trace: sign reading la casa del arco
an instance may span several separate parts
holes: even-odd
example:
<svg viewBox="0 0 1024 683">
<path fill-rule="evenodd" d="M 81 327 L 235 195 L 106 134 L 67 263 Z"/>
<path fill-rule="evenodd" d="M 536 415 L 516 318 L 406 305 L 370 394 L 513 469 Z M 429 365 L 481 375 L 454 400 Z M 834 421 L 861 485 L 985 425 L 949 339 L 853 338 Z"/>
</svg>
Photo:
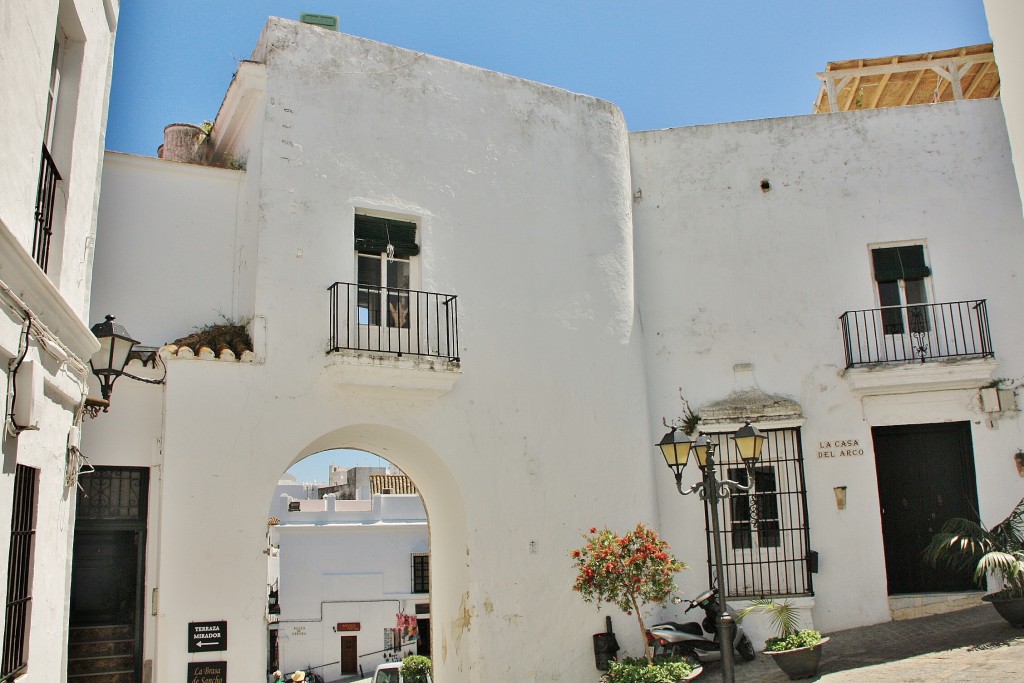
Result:
<svg viewBox="0 0 1024 683">
<path fill-rule="evenodd" d="M 817 458 L 822 459 L 842 457 L 853 457 L 865 455 L 865 451 L 859 442 L 859 439 L 851 438 L 846 439 L 824 440 L 818 441 L 817 450 L 816 449 Z"/>
</svg>

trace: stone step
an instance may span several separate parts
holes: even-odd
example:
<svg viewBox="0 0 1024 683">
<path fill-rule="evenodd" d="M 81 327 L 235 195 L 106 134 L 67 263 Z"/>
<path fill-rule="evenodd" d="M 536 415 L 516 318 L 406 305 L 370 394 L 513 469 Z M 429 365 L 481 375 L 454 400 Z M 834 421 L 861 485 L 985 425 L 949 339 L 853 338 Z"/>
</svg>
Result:
<svg viewBox="0 0 1024 683">
<path fill-rule="evenodd" d="M 137 683 L 134 671 L 128 670 L 119 671 L 87 674 L 68 674 L 67 679 L 67 683 Z"/>
<path fill-rule="evenodd" d="M 69 642 L 90 642 L 120 640 L 131 640 L 134 635 L 132 625 L 105 625 L 103 626 L 74 626 L 69 629 Z"/>
<path fill-rule="evenodd" d="M 134 654 L 135 641 L 131 639 L 121 640 L 93 641 L 85 641 L 69 642 L 69 659 L 114 655 L 130 655 Z"/>
<path fill-rule="evenodd" d="M 133 670 L 135 657 L 131 654 L 127 655 L 115 655 L 80 657 L 68 660 L 68 676 L 80 674 L 97 674 L 110 673 L 129 670 Z"/>
</svg>

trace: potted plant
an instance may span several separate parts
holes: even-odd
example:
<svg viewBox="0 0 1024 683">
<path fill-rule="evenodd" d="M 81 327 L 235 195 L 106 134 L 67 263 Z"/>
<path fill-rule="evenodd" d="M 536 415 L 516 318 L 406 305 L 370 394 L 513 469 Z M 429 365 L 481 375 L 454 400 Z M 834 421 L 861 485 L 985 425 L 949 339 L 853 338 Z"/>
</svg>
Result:
<svg viewBox="0 0 1024 683">
<path fill-rule="evenodd" d="M 692 673 L 690 665 L 684 662 L 655 661 L 641 610 L 646 604 L 664 604 L 676 589 L 673 579 L 675 574 L 687 566 L 671 556 L 668 544 L 659 538 L 655 531 L 641 523 L 630 532 L 620 535 L 606 528 L 600 531 L 593 526 L 582 547 L 571 552 L 577 574 L 573 587 L 586 602 L 614 604 L 628 616 L 635 615 L 645 650 L 645 659 L 630 659 L 612 663 L 604 679 L 616 683 L 651 683 L 680 680 Z"/>
<path fill-rule="evenodd" d="M 830 639 L 813 630 L 799 629 L 799 619 L 796 607 L 787 599 L 781 603 L 769 598 L 755 600 L 746 608 L 740 612 L 740 620 L 753 611 L 768 614 L 771 626 L 777 630 L 780 635 L 768 639 L 765 644 L 764 654 L 771 656 L 780 669 L 792 680 L 813 677 L 816 673 L 820 662 L 822 647 Z"/>
<path fill-rule="evenodd" d="M 703 670 L 701 666 L 696 666 L 682 658 L 657 656 L 651 664 L 644 658 L 625 658 L 620 661 L 610 661 L 608 672 L 601 677 L 601 683 L 677 683 L 681 681 L 690 681 L 699 677 Z"/>
<path fill-rule="evenodd" d="M 432 665 L 431 661 L 428 657 L 419 655 L 411 655 L 404 657 L 400 670 L 400 676 L 405 683 L 429 683 L 432 670 Z"/>
<path fill-rule="evenodd" d="M 944 564 L 958 570 L 973 569 L 973 577 L 978 586 L 983 586 L 986 578 L 990 575 L 1001 583 L 1000 590 L 985 595 L 983 599 L 991 603 L 1003 618 L 1016 627 L 1024 627 L 1024 499 L 1022 499 L 1004 520 L 987 530 L 976 522 L 962 518 L 953 518 L 946 521 L 939 532 L 935 534 L 924 552 L 925 559 L 935 565 Z"/>
</svg>

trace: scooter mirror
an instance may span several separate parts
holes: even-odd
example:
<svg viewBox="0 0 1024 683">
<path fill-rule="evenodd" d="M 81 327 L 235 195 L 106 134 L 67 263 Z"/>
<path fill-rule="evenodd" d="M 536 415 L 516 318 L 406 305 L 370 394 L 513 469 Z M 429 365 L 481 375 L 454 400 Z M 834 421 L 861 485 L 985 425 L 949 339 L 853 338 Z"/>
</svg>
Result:
<svg viewBox="0 0 1024 683">
<path fill-rule="evenodd" d="M 685 601 L 682 598 L 678 596 L 674 596 L 671 600 L 672 604 L 680 604 Z"/>
</svg>

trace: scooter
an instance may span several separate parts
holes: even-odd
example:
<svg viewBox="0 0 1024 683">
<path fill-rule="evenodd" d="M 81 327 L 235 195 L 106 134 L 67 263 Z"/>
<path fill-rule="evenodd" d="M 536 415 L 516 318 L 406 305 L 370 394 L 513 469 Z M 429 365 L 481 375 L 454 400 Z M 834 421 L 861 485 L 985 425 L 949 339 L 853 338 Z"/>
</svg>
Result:
<svg viewBox="0 0 1024 683">
<path fill-rule="evenodd" d="M 656 624 L 648 629 L 648 641 L 655 646 L 656 654 L 661 653 L 693 658 L 703 662 L 719 661 L 721 657 L 720 645 L 717 632 L 717 619 L 720 613 L 717 588 L 711 588 L 689 601 L 684 614 L 696 607 L 704 609 L 705 617 L 701 623 L 693 622 L 686 623 L 666 622 Z M 727 610 L 736 623 L 736 631 L 733 644 L 735 650 L 744 661 L 751 661 L 756 657 L 752 643 L 739 624 L 736 613 L 727 605 Z M 684 599 L 675 597 L 672 602 L 679 605 Z"/>
</svg>

